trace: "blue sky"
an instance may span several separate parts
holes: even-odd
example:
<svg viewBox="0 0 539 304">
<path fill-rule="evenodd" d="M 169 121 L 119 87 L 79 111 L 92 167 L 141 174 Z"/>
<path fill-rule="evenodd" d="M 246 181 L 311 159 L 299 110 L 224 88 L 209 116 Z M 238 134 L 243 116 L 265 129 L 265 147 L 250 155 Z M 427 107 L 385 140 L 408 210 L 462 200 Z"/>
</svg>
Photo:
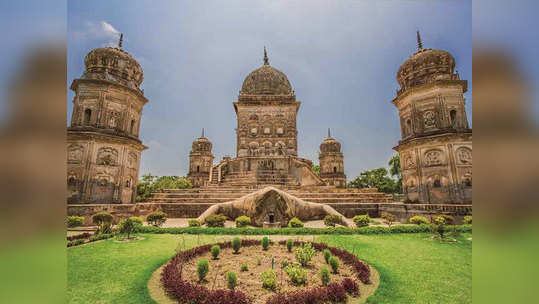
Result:
<svg viewBox="0 0 539 304">
<path fill-rule="evenodd" d="M 298 155 L 317 161 L 317 154 L 329 126 L 334 137 L 341 141 L 345 158 L 345 172 L 350 180 L 366 169 L 386 166 L 400 137 L 400 131 L 397 111 L 391 103 L 398 85 L 394 76 L 400 64 L 416 51 L 416 30 L 421 30 L 424 47 L 448 50 L 454 57 L 461 78 L 469 80 L 469 92 L 465 94 L 470 124 L 472 116 L 471 80 L 472 72 L 472 1 L 273 1 L 130 1 L 128 5 L 119 1 L 69 1 L 67 25 L 67 79 L 69 83 L 83 73 L 83 58 L 91 49 L 117 42 L 117 32 L 124 32 L 124 48 L 140 62 L 144 71 L 143 87 L 149 102 L 143 109 L 140 138 L 150 148 L 142 153 L 141 174 L 150 172 L 159 175 L 185 175 L 188 167 L 188 154 L 193 140 L 200 135 L 201 128 L 206 128 L 206 135 L 213 143 L 216 160 L 226 155 L 234 156 L 236 119 L 232 104 L 236 99 L 244 77 L 262 64 L 263 46 L 267 46 L 270 64 L 286 74 L 302 104 L 298 116 Z M 68 93 L 68 124 L 71 115 L 73 91 Z"/>
</svg>

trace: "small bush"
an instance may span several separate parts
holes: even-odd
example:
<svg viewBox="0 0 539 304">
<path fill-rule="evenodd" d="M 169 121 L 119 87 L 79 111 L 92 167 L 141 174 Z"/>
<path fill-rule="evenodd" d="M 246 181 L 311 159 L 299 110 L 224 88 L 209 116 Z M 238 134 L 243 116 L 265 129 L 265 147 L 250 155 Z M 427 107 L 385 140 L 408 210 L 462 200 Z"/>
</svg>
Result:
<svg viewBox="0 0 539 304">
<path fill-rule="evenodd" d="M 247 263 L 243 263 L 242 265 L 241 263 L 240 270 L 240 271 L 244 272 L 249 270 L 248 265 Z"/>
<path fill-rule="evenodd" d="M 353 220 L 356 225 L 358 228 L 362 227 L 366 227 L 369 225 L 370 219 L 368 214 L 364 214 L 366 215 L 357 215 L 353 217 Z"/>
<path fill-rule="evenodd" d="M 334 274 L 338 273 L 338 271 L 340 263 L 338 258 L 334 256 L 331 256 L 328 261 L 328 263 L 331 267 Z"/>
<path fill-rule="evenodd" d="M 442 216 L 438 216 L 434 218 L 432 227 L 433 229 L 433 233 L 438 234 L 438 235 L 442 240 L 444 239 L 446 227 L 445 228 L 446 223 L 446 219 Z"/>
<path fill-rule="evenodd" d="M 217 259 L 217 258 L 220 253 L 220 249 L 221 249 L 219 245 L 215 245 L 211 247 L 211 254 L 214 260 Z"/>
<path fill-rule="evenodd" d="M 384 220 L 386 224 L 390 227 L 391 227 L 394 222 L 396 218 L 394 214 L 383 212 L 382 211 L 381 216 Z"/>
<path fill-rule="evenodd" d="M 128 217 L 130 218 L 122 219 L 118 225 L 118 229 L 119 233 L 123 234 L 127 234 L 127 238 L 129 239 L 132 233 L 134 233 L 138 227 L 141 227 L 143 222 L 142 221 L 139 217 Z"/>
<path fill-rule="evenodd" d="M 324 222 L 325 226 L 331 227 L 335 227 L 337 223 L 338 224 L 342 224 L 343 222 L 342 216 L 330 214 L 332 215 L 326 215 L 324 218 Z"/>
<path fill-rule="evenodd" d="M 295 257 L 298 262 L 303 266 L 307 266 L 308 263 L 316 253 L 316 250 L 313 248 L 311 243 L 307 243 L 302 245 L 302 246 L 295 249 Z"/>
<path fill-rule="evenodd" d="M 329 263 L 329 258 L 332 256 L 330 250 L 328 249 L 324 249 L 323 251 L 323 255 L 326 262 L 327 263 Z"/>
<path fill-rule="evenodd" d="M 344 278 L 342 282 L 341 283 L 343 287 L 346 291 L 349 294 L 353 296 L 359 296 L 359 287 L 356 281 L 350 278 Z"/>
<path fill-rule="evenodd" d="M 428 224 L 430 223 L 428 219 L 422 216 L 414 216 L 409 219 L 409 221 L 410 223 L 419 225 L 422 224 Z"/>
<path fill-rule="evenodd" d="M 262 287 L 269 290 L 275 291 L 276 287 L 276 277 L 275 273 L 272 269 L 268 269 L 268 270 L 261 273 L 262 283 Z"/>
<path fill-rule="evenodd" d="M 293 241 L 290 239 L 289 238 L 286 242 L 287 251 L 290 252 L 292 252 L 293 245 Z"/>
<path fill-rule="evenodd" d="M 463 224 L 472 224 L 472 216 L 464 216 L 463 220 Z"/>
<path fill-rule="evenodd" d="M 219 214 L 214 214 L 216 215 L 211 215 L 206 218 L 205 221 L 206 225 L 209 227 L 224 227 L 225 221 L 226 223 L 227 218 L 225 215 Z"/>
<path fill-rule="evenodd" d="M 189 219 L 188 222 L 188 226 L 191 227 L 200 227 L 201 225 L 200 221 L 196 219 Z"/>
<path fill-rule="evenodd" d="M 304 227 L 304 223 L 299 219 L 296 217 L 294 217 L 289 221 L 288 226 L 288 227 L 293 228 L 300 228 Z"/>
<path fill-rule="evenodd" d="M 227 285 L 228 289 L 233 290 L 234 290 L 237 285 L 237 274 L 233 272 L 227 272 L 226 276 L 227 280 Z"/>
<path fill-rule="evenodd" d="M 146 220 L 149 224 L 155 226 L 155 227 L 159 227 L 163 225 L 166 222 L 167 218 L 167 214 L 161 211 L 155 211 L 147 215 Z"/>
<path fill-rule="evenodd" d="M 67 216 L 66 221 L 67 228 L 68 227 L 70 228 L 75 227 L 82 226 L 84 222 L 84 217 L 80 216 Z"/>
<path fill-rule="evenodd" d="M 265 236 L 265 238 L 264 236 L 261 242 L 263 250 L 267 250 L 269 246 L 270 242 L 269 237 Z"/>
<path fill-rule="evenodd" d="M 112 231 L 112 227 L 113 217 L 110 213 L 106 212 L 98 212 L 92 216 L 92 222 L 98 226 L 96 233 L 111 233 Z"/>
<path fill-rule="evenodd" d="M 320 271 L 320 278 L 323 286 L 327 286 L 329 284 L 330 280 L 330 273 L 329 269 L 325 266 L 323 266 Z"/>
<path fill-rule="evenodd" d="M 235 219 L 236 227 L 244 227 L 251 224 L 251 219 L 249 217 L 245 216 L 239 216 L 239 217 Z"/>
<path fill-rule="evenodd" d="M 290 263 L 288 260 L 284 259 L 282 260 L 281 261 L 281 268 L 283 268 L 283 269 L 287 267 Z"/>
<path fill-rule="evenodd" d="M 199 259 L 197 265 L 197 272 L 200 283 L 201 282 L 204 280 L 209 271 L 209 261 L 206 259 Z"/>
<path fill-rule="evenodd" d="M 235 237 L 232 242 L 232 246 L 235 254 L 239 253 L 240 247 L 241 249 L 242 242 L 240 238 L 239 237 Z"/>
<path fill-rule="evenodd" d="M 454 225 L 454 223 L 455 221 L 453 216 L 443 214 L 438 216 L 441 217 L 444 219 L 444 223 L 447 225 Z"/>
<path fill-rule="evenodd" d="M 289 277 L 292 283 L 296 285 L 303 285 L 306 283 L 307 279 L 307 271 L 297 264 L 290 264 L 292 265 L 288 265 L 285 269 L 285 271 Z"/>
</svg>

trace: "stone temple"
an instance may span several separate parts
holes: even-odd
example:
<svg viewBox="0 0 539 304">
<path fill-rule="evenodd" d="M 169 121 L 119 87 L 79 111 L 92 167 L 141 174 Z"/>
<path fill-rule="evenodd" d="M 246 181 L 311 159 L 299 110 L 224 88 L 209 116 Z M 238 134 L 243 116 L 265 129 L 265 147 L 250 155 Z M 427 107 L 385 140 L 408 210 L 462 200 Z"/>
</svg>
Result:
<svg viewBox="0 0 539 304">
<path fill-rule="evenodd" d="M 138 138 L 142 108 L 148 101 L 139 87 L 143 78 L 142 67 L 122 49 L 121 38 L 118 47 L 93 49 L 85 58 L 86 70 L 80 78 L 73 81 L 71 89 L 75 91 L 74 106 L 67 144 L 68 160 L 68 214 L 85 216 L 88 224 L 97 211 L 108 211 L 118 218 L 134 215 L 143 216 L 154 210 L 163 210 L 171 218 L 196 218 L 223 208 L 234 214 L 238 210 L 262 210 L 254 216 L 258 221 L 270 224 L 279 217 L 289 217 L 295 214 L 310 214 L 314 216 L 336 213 L 349 217 L 366 213 L 376 218 L 383 212 L 391 212 L 401 220 L 417 215 L 450 214 L 460 218 L 471 213 L 472 166 L 471 151 L 471 130 L 468 125 L 463 96 L 468 84 L 455 72 L 455 60 L 448 52 L 423 48 L 418 34 L 418 51 L 402 64 L 397 73 L 397 79 L 400 86 L 393 104 L 397 107 L 402 128 L 402 139 L 394 149 L 400 154 L 403 177 L 404 200 L 400 201 L 374 188 L 347 188 L 341 143 L 328 134 L 319 147 L 320 174 L 314 172 L 312 161 L 298 156 L 297 127 L 296 122 L 300 104 L 285 73 L 271 66 L 265 48 L 262 65 L 245 77 L 237 99 L 232 104 L 237 117 L 235 157 L 225 157 L 216 163 L 212 151 L 214 147 L 204 133 L 192 143 L 187 176 L 193 185 L 192 189 L 163 189 L 142 202 L 134 203 L 141 152 L 146 148 Z M 310 210 L 298 210 L 302 206 L 312 206 Z M 248 201 L 248 197 L 255 197 L 255 203 Z M 284 210 L 271 210 L 270 205 Z M 266 204 L 265 197 L 271 198 Z"/>
</svg>

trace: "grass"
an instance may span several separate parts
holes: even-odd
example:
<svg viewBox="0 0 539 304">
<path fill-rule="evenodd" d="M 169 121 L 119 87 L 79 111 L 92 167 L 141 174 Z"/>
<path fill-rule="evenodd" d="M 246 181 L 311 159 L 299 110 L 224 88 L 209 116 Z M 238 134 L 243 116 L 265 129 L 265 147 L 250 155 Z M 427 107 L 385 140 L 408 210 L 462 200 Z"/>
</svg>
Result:
<svg viewBox="0 0 539 304">
<path fill-rule="evenodd" d="M 399 234 L 332 236 L 317 236 L 316 240 L 325 242 L 357 253 L 359 257 L 377 268 L 381 276 L 381 283 L 374 295 L 369 298 L 368 303 L 471 303 L 472 250 L 471 241 L 465 240 L 472 235 L 464 233 L 457 243 L 444 243 L 429 239 L 429 234 Z M 69 303 L 154 303 L 150 297 L 147 288 L 147 283 L 153 271 L 175 254 L 176 247 L 185 239 L 185 247 L 192 247 L 200 244 L 224 240 L 224 236 L 206 235 L 202 236 L 190 235 L 183 236 L 167 234 L 142 234 L 144 240 L 129 242 L 117 242 L 113 239 L 106 240 L 72 248 L 67 251 L 68 271 L 67 294 Z"/>
</svg>

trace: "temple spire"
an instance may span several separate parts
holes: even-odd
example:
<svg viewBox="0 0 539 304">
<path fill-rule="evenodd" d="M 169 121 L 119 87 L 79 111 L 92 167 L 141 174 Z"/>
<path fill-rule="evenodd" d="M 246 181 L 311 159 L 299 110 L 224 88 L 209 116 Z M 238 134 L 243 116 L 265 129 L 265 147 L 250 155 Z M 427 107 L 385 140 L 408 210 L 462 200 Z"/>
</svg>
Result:
<svg viewBox="0 0 539 304">
<path fill-rule="evenodd" d="M 123 38 L 123 33 L 120 33 L 119 43 L 118 44 L 118 48 L 122 49 L 120 48 L 122 48 Z"/>
<path fill-rule="evenodd" d="M 202 128 L 202 133 L 201 137 L 204 138 L 205 135 L 204 128 Z"/>
<path fill-rule="evenodd" d="M 269 60 L 267 54 L 266 48 L 264 45 L 264 56 L 263 61 L 264 59 L 264 65 L 269 65 Z"/>
<path fill-rule="evenodd" d="M 420 33 L 421 32 L 417 31 L 417 37 L 418 51 L 421 51 L 423 48 L 421 38 Z"/>
<path fill-rule="evenodd" d="M 330 132 L 330 128 L 328 128 L 328 138 L 331 137 Z"/>
</svg>

